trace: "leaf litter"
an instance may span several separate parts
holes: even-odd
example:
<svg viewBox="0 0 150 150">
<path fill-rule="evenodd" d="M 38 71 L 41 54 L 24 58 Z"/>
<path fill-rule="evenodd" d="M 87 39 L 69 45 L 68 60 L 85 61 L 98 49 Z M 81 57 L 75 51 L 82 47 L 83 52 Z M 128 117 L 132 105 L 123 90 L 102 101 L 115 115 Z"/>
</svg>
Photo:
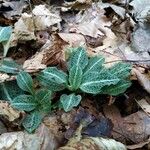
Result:
<svg viewBox="0 0 150 150">
<path fill-rule="evenodd" d="M 126 92 L 119 96 L 114 97 L 108 96 L 93 96 L 89 95 L 87 99 L 81 103 L 80 108 L 74 108 L 69 112 L 65 112 L 58 110 L 51 114 L 47 115 L 35 133 L 31 134 L 26 133 L 20 126 L 16 131 L 8 133 L 6 128 L 1 125 L 3 130 L 0 136 L 0 148 L 18 149 L 41 149 L 45 150 L 48 149 L 52 150 L 57 148 L 66 144 L 67 145 L 59 149 L 72 148 L 77 150 L 77 147 L 86 148 L 87 145 L 92 148 L 97 147 L 97 149 L 105 149 L 105 146 L 111 148 L 110 144 L 114 144 L 122 149 L 137 149 L 139 148 L 148 149 L 150 132 L 149 127 L 150 122 L 149 117 L 149 111 L 150 101 L 149 103 L 150 84 L 149 71 L 150 63 L 149 32 L 150 4 L 148 0 L 141 1 L 137 0 L 127 1 L 93 1 L 75 0 L 71 2 L 66 0 L 59 3 L 51 1 L 51 2 L 41 0 L 37 1 L 7 1 L 3 0 L 0 4 L 0 10 L 2 21 L 1 27 L 12 27 L 12 34 L 6 39 L 7 43 L 0 48 L 1 55 L 0 76 L 0 83 L 3 84 L 0 96 L 2 100 L 8 100 L 10 89 L 9 82 L 15 83 L 16 73 L 6 71 L 7 67 L 13 67 L 6 63 L 6 68 L 3 67 L 3 56 L 13 57 L 14 61 L 24 67 L 18 69 L 23 69 L 28 72 L 34 77 L 39 71 L 44 69 L 48 66 L 56 65 L 66 71 L 66 61 L 71 53 L 71 48 L 75 48 L 81 46 L 86 48 L 89 57 L 99 55 L 103 55 L 106 60 L 105 66 L 110 67 L 115 63 L 122 61 L 133 64 L 131 79 L 133 83 L 131 87 Z M 18 119 L 22 122 L 23 116 L 18 111 L 9 106 L 9 102 L 5 102 L 1 101 L 1 116 L 7 118 L 0 120 L 5 126 L 5 120 L 13 122 Z M 27 51 L 29 55 L 18 56 L 19 52 L 22 54 Z M 139 91 L 133 92 L 137 85 Z M 113 98 L 113 102 L 109 107 L 108 104 Z M 123 102 L 118 107 L 118 101 Z M 126 110 L 121 110 L 122 106 Z M 106 145 L 102 145 L 105 141 Z M 117 141 L 122 143 L 117 143 Z"/>
</svg>

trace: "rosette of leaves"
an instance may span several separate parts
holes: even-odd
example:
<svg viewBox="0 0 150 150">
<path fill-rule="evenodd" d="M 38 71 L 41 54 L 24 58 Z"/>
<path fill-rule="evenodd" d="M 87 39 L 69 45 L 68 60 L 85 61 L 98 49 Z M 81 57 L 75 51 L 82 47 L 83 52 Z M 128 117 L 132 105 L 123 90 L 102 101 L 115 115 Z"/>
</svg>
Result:
<svg viewBox="0 0 150 150">
<path fill-rule="evenodd" d="M 68 71 L 66 72 L 60 70 L 55 67 L 49 67 L 44 70 L 38 75 L 38 79 L 42 85 L 47 87 L 48 88 L 52 91 L 60 91 L 66 89 L 67 89 L 73 92 L 78 92 L 80 91 L 84 93 L 97 94 L 102 94 L 117 95 L 123 93 L 131 84 L 129 80 L 128 79 L 129 73 L 130 75 L 131 66 L 130 64 L 122 63 L 118 63 L 113 66 L 114 67 L 108 68 L 108 69 L 104 67 L 104 63 L 105 61 L 103 57 L 102 56 L 88 57 L 85 49 L 81 47 L 80 47 L 71 53 L 67 63 L 67 67 Z M 69 111 L 72 107 L 77 106 L 81 100 L 81 96 L 73 94 L 69 94 L 71 95 L 62 95 L 60 98 L 60 105 L 65 111 Z"/>
<path fill-rule="evenodd" d="M 51 101 L 52 93 L 50 90 L 44 89 L 40 89 L 37 91 L 36 92 L 33 85 L 33 81 L 31 77 L 27 72 L 21 71 L 17 76 L 16 81 L 17 79 L 17 83 L 20 88 L 28 94 L 23 94 L 18 96 L 14 98 L 11 102 L 12 107 L 13 107 L 21 111 L 24 111 L 28 113 L 26 117 L 24 119 L 22 123 L 23 127 L 30 133 L 34 131 L 39 125 L 41 122 L 44 115 L 51 111 Z"/>
</svg>

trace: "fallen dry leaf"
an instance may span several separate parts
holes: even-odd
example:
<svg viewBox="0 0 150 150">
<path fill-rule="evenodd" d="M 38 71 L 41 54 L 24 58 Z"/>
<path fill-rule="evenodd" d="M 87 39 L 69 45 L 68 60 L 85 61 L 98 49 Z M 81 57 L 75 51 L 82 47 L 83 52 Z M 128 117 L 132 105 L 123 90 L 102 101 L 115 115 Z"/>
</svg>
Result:
<svg viewBox="0 0 150 150">
<path fill-rule="evenodd" d="M 13 121 L 18 118 L 20 117 L 20 112 L 17 110 L 11 107 L 9 103 L 5 101 L 2 101 L 1 99 L 0 104 L 0 115 L 2 115 L 7 118 L 8 118 L 9 121 Z"/>
<path fill-rule="evenodd" d="M 135 68 L 134 67 L 133 71 L 135 74 L 137 78 L 137 79 L 143 88 L 149 93 L 150 93 L 150 75 L 149 74 L 145 75 L 147 74 L 143 74 L 139 71 L 141 70 L 139 70 Z"/>
<path fill-rule="evenodd" d="M 80 34 L 72 33 L 58 33 L 58 34 L 63 40 L 69 44 L 68 48 L 69 47 L 77 47 L 86 45 L 86 42 L 84 36 Z"/>
<path fill-rule="evenodd" d="M 0 149 L 19 150 L 30 150 L 28 149 L 37 150 L 55 150 L 58 146 L 58 144 L 54 137 L 54 135 L 49 131 L 47 127 L 46 127 L 42 124 L 34 134 L 29 134 L 25 132 L 15 132 L 5 133 L 1 135 L 0 136 Z"/>
<path fill-rule="evenodd" d="M 27 72 L 36 72 L 41 69 L 44 69 L 46 66 L 51 65 L 55 65 L 59 63 L 60 63 L 65 60 L 65 50 L 64 50 L 67 43 L 61 39 L 61 38 L 56 35 L 55 35 L 51 38 L 53 39 L 47 40 L 47 41 L 41 48 L 39 52 L 38 52 L 30 58 L 24 62 L 23 67 Z"/>
<path fill-rule="evenodd" d="M 45 117 L 43 121 L 44 125 L 48 128 L 49 132 L 54 135 L 54 137 L 59 143 L 63 143 L 62 142 L 64 139 L 64 134 L 62 128 L 63 130 L 62 123 L 60 121 L 59 116 L 58 116 L 54 114 L 51 115 L 46 117 Z"/>
<path fill-rule="evenodd" d="M 149 116 L 142 111 L 139 111 L 128 116 L 123 118 L 124 117 L 121 117 L 119 110 L 113 105 L 109 106 L 105 106 L 104 108 L 104 112 L 105 116 L 109 118 L 112 122 L 114 125 L 113 132 L 112 132 L 114 139 L 116 139 L 124 143 L 126 143 L 126 139 L 128 142 L 128 140 L 133 142 L 135 143 L 139 143 L 145 141 L 147 141 L 148 137 L 150 134 L 150 127 L 149 129 L 150 120 Z"/>
<path fill-rule="evenodd" d="M 46 8 L 45 5 L 38 5 L 37 7 L 36 5 L 32 12 L 34 16 L 33 19 L 36 31 L 37 30 L 45 30 L 51 26 L 53 25 L 61 22 L 61 19 L 59 15 L 54 13 L 52 13 L 49 11 L 50 10 Z"/>
<path fill-rule="evenodd" d="M 73 136 L 66 145 L 67 146 L 61 147 L 57 150 L 70 150 L 68 149 L 75 150 L 84 150 L 82 149 L 86 150 L 90 149 L 95 150 L 111 150 L 115 149 L 122 150 L 126 150 L 125 144 L 124 146 L 123 144 L 112 139 L 107 139 L 95 137 L 90 137 L 82 138 L 81 131 L 83 126 L 81 124 L 77 129 Z"/>
<path fill-rule="evenodd" d="M 146 114 L 150 117 L 150 104 L 144 99 L 143 99 L 139 101 L 136 101 Z"/>
<path fill-rule="evenodd" d="M 146 145 L 150 143 L 150 138 L 145 142 L 146 141 L 133 145 L 128 145 L 127 148 L 132 150 L 136 150 L 137 149 L 142 148 Z"/>
<path fill-rule="evenodd" d="M 52 13 L 44 6 L 46 5 L 38 5 L 37 7 L 36 5 L 32 12 L 32 14 L 22 13 L 21 17 L 14 25 L 14 30 L 12 35 L 11 36 L 10 47 L 15 46 L 17 45 L 18 41 L 23 42 L 32 40 L 36 40 L 35 31 L 39 31 L 48 29 L 50 27 L 55 24 L 60 23 L 61 19 L 59 15 Z"/>
<path fill-rule="evenodd" d="M 79 10 L 84 9 L 88 7 L 92 4 L 92 0 L 75 0 L 71 1 L 67 2 L 69 1 L 65 1 L 65 3 L 63 5 L 62 10 L 69 11 L 67 10 L 74 9 Z"/>
<path fill-rule="evenodd" d="M 0 4 L 0 8 L 2 9 L 6 8 L 5 9 L 5 11 L 3 10 L 3 16 L 4 14 L 5 18 L 12 19 L 16 18 L 21 15 L 21 14 L 23 10 L 23 9 L 27 7 L 27 3 L 26 0 L 21 0 L 23 1 L 9 1 L 11 2 L 7 1 L 2 1 L 4 2 Z"/>
</svg>

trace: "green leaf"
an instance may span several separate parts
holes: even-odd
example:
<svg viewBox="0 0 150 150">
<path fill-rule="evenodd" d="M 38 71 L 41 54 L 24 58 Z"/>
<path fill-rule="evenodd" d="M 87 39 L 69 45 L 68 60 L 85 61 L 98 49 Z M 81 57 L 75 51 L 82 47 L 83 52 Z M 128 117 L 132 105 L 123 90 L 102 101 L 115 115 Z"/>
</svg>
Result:
<svg viewBox="0 0 150 150">
<path fill-rule="evenodd" d="M 37 102 L 35 100 L 33 96 L 29 95 L 21 95 L 17 96 L 17 97 L 12 100 L 14 101 L 11 101 L 12 108 L 13 107 L 17 109 L 23 111 L 21 110 L 26 111 L 30 111 L 34 110 L 37 106 Z"/>
<path fill-rule="evenodd" d="M 59 91 L 65 89 L 67 84 L 67 74 L 60 70 L 59 70 L 55 67 L 49 67 L 47 68 L 40 73 L 37 77 L 41 84 L 48 87 L 51 91 Z"/>
<path fill-rule="evenodd" d="M 36 100 L 37 100 L 39 104 L 38 103 L 39 107 L 39 111 L 41 111 L 45 113 L 49 112 L 50 110 L 51 112 L 51 104 L 52 92 L 49 90 L 43 89 L 41 89 L 37 91 L 35 97 L 36 95 Z"/>
<path fill-rule="evenodd" d="M 100 72 L 99 71 L 102 67 L 103 62 L 104 64 L 105 59 L 104 58 L 99 56 L 94 56 L 96 57 L 91 57 L 89 60 L 89 62 L 84 71 L 84 75 L 94 71 Z"/>
<path fill-rule="evenodd" d="M 74 65 L 70 70 L 69 72 L 69 76 L 70 90 L 72 90 L 73 91 L 78 89 L 81 83 L 82 79 L 82 70 L 80 66 L 78 65 L 79 66 Z"/>
<path fill-rule="evenodd" d="M 104 86 L 113 84 L 114 85 L 118 83 L 119 81 L 119 79 L 117 77 L 113 76 L 110 74 L 109 73 L 107 69 L 102 69 L 101 72 L 92 72 L 83 77 L 82 84 L 80 85 L 80 89 L 84 92 L 93 94 L 97 94 L 100 93 L 101 90 Z"/>
<path fill-rule="evenodd" d="M 10 44 L 10 39 L 12 38 L 10 38 L 12 31 L 12 27 L 10 26 L 6 27 L 0 27 L 0 43 L 2 43 L 4 49 L 3 52 L 4 50 L 3 56 L 5 57 L 7 54 Z"/>
<path fill-rule="evenodd" d="M 26 116 L 22 123 L 22 124 L 26 131 L 29 131 L 27 132 L 31 133 L 36 129 L 37 129 L 40 124 L 42 121 L 42 117 L 40 113 L 41 112 L 35 111 L 31 113 Z"/>
<path fill-rule="evenodd" d="M 11 81 L 0 83 L 0 99 L 3 100 L 7 100 L 12 101 L 15 97 L 19 95 L 24 94 L 24 90 L 23 92 L 18 86 L 16 81 L 14 80 L 15 81 Z"/>
<path fill-rule="evenodd" d="M 0 66 L 0 72 L 10 73 L 13 74 L 17 74 L 19 71 L 21 67 L 19 66 L 21 65 L 19 65 L 14 61 L 11 59 L 3 59 L 5 60 L 1 61 Z"/>
<path fill-rule="evenodd" d="M 122 80 L 115 85 L 107 86 L 102 89 L 102 93 L 104 94 L 108 94 L 114 96 L 118 95 L 125 92 L 127 89 L 128 88 L 131 86 L 131 82 L 126 80 Z"/>
<path fill-rule="evenodd" d="M 126 63 L 121 63 L 121 62 L 116 64 L 110 68 L 110 74 L 111 74 L 118 77 L 118 78 L 123 79 L 127 78 L 130 74 L 130 72 L 132 68 L 130 64 Z"/>
<path fill-rule="evenodd" d="M 81 100 L 81 96 L 79 95 L 76 96 L 75 94 L 71 94 L 69 95 L 63 94 L 60 98 L 60 103 L 61 103 L 64 110 L 66 112 L 70 111 L 72 108 L 78 106 Z"/>
<path fill-rule="evenodd" d="M 30 74 L 26 73 L 28 72 L 22 71 L 17 75 L 17 83 L 19 87 L 23 90 L 32 94 L 34 94 L 33 83 L 32 76 L 31 78 Z"/>
<path fill-rule="evenodd" d="M 8 41 L 11 35 L 12 31 L 12 27 L 10 26 L 6 27 L 0 27 L 0 42 Z"/>
<path fill-rule="evenodd" d="M 88 63 L 88 57 L 86 53 L 86 50 L 84 48 L 80 47 L 76 50 L 76 51 L 72 53 L 69 59 L 68 66 L 69 69 L 71 69 L 74 65 L 79 66 L 79 64 L 81 68 L 84 69 Z"/>
</svg>

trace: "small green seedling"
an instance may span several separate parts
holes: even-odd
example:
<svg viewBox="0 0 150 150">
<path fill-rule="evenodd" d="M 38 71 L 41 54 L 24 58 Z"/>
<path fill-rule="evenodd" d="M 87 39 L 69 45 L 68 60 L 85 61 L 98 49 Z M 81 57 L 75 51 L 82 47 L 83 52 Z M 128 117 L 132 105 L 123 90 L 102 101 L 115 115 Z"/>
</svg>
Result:
<svg viewBox="0 0 150 150">
<path fill-rule="evenodd" d="M 20 95 L 14 98 L 11 102 L 12 107 L 13 107 L 19 110 L 29 112 L 25 118 L 22 123 L 25 129 L 30 133 L 32 132 L 38 127 L 42 120 L 45 114 L 51 111 L 51 103 L 52 93 L 50 90 L 42 89 L 35 91 L 33 85 L 33 81 L 31 77 L 27 72 L 21 71 L 17 76 L 17 83 L 18 85 L 21 89 L 30 94 L 26 94 Z"/>
<path fill-rule="evenodd" d="M 104 65 L 105 59 L 101 56 L 97 56 L 88 58 L 85 48 L 79 47 L 76 51 L 72 52 L 67 63 L 67 67 L 68 71 L 67 73 L 60 70 L 55 67 L 49 67 L 44 70 L 38 75 L 38 79 L 42 85 L 48 88 L 49 90 L 54 91 L 60 91 L 66 89 L 67 89 L 73 92 L 79 92 L 94 94 L 107 94 L 115 96 L 124 92 L 131 84 L 131 82 L 127 79 L 130 74 L 131 69 L 131 65 L 126 63 L 118 63 L 114 65 L 114 66 L 110 68 L 106 68 Z M 62 95 L 60 98 L 60 107 L 61 107 L 66 111 L 68 111 L 72 109 L 72 107 L 76 106 L 80 103 L 81 99 L 80 95 L 75 96 L 75 94 L 74 93 L 67 96 L 68 95 Z"/>
</svg>

